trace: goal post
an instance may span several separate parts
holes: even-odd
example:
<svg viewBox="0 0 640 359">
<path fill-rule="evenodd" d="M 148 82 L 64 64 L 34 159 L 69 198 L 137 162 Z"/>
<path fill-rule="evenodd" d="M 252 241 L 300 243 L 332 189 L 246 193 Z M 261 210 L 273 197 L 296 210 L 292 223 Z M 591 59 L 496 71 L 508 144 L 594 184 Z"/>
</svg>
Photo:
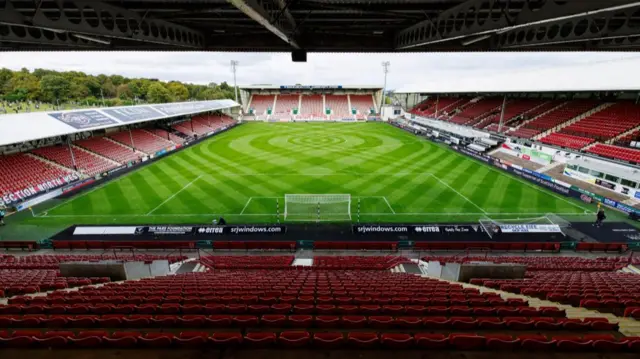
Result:
<svg viewBox="0 0 640 359">
<path fill-rule="evenodd" d="M 318 221 L 347 221 L 351 220 L 351 194 L 285 194 L 284 209 L 284 219 L 291 221 L 307 221 L 311 222 Z"/>
</svg>

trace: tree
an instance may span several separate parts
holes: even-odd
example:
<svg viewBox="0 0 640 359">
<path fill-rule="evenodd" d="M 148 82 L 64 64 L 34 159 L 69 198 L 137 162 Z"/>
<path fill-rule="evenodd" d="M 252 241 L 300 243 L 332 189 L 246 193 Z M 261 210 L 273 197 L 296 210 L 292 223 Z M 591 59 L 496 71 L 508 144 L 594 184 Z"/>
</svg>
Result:
<svg viewBox="0 0 640 359">
<path fill-rule="evenodd" d="M 119 75 L 111 75 L 109 78 L 114 86 L 118 86 L 124 83 L 125 78 L 123 76 Z"/>
<path fill-rule="evenodd" d="M 103 82 L 102 89 L 103 91 L 101 95 L 107 98 L 115 97 L 116 95 L 116 88 L 109 78 L 107 78 L 104 83 Z"/>
<path fill-rule="evenodd" d="M 19 89 L 21 93 L 26 93 L 26 99 L 39 99 L 41 96 L 40 85 L 37 77 L 31 74 L 27 69 L 23 68 L 20 72 L 14 72 L 13 76 L 9 81 L 7 88 L 7 93 L 14 93 Z"/>
<path fill-rule="evenodd" d="M 189 97 L 189 92 L 186 86 L 181 83 L 177 82 L 170 82 L 167 86 L 167 88 L 171 94 L 175 101 L 184 101 L 188 99 Z"/>
<path fill-rule="evenodd" d="M 172 102 L 171 92 L 166 88 L 159 82 L 155 82 L 149 86 L 148 91 L 146 97 L 149 102 L 156 103 L 161 103 Z"/>
<path fill-rule="evenodd" d="M 122 85 L 117 86 L 116 93 L 117 93 L 117 97 L 122 100 L 129 100 L 133 98 L 133 95 L 131 90 L 129 86 L 124 84 L 120 84 Z"/>
<path fill-rule="evenodd" d="M 44 75 L 40 82 L 40 89 L 46 101 L 54 102 L 57 100 L 66 100 L 69 96 L 71 89 L 71 85 L 69 81 L 62 76 L 58 75 Z"/>
<path fill-rule="evenodd" d="M 1 68 L 3 69 L 0 69 L 0 94 L 6 93 L 6 89 L 5 88 L 8 84 L 14 73 L 10 70 L 5 68 Z"/>
</svg>

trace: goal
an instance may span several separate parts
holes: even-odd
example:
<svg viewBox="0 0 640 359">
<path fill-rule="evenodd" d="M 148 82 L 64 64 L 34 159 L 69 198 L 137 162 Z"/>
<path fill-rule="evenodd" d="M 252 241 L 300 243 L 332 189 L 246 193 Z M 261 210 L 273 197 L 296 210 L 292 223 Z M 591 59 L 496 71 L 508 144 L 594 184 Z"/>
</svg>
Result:
<svg viewBox="0 0 640 359">
<path fill-rule="evenodd" d="M 291 221 L 347 221 L 351 220 L 351 194 L 285 194 L 284 219 Z"/>
</svg>

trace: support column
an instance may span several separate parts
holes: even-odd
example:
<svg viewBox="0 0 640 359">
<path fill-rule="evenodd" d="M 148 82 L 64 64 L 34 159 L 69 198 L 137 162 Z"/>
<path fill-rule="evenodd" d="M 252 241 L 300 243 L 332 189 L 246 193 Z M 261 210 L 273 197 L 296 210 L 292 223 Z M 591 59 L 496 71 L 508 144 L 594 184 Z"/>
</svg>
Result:
<svg viewBox="0 0 640 359">
<path fill-rule="evenodd" d="M 129 133 L 131 144 L 131 146 L 134 150 L 135 152 L 135 146 L 132 134 L 131 127 L 129 127 Z"/>
<path fill-rule="evenodd" d="M 439 117 L 438 116 L 439 99 L 439 94 L 438 94 L 436 99 L 435 112 L 435 118 Z"/>
<path fill-rule="evenodd" d="M 498 132 L 500 133 L 502 130 L 504 118 L 505 108 L 506 110 L 506 104 L 507 100 L 506 95 L 504 95 L 503 100 L 503 102 L 501 110 L 499 125 Z"/>
<path fill-rule="evenodd" d="M 77 165 L 75 160 L 75 156 L 72 149 L 71 141 L 71 137 L 69 136 L 68 135 L 67 140 L 68 147 L 72 161 L 73 169 L 76 171 L 78 171 Z"/>
</svg>

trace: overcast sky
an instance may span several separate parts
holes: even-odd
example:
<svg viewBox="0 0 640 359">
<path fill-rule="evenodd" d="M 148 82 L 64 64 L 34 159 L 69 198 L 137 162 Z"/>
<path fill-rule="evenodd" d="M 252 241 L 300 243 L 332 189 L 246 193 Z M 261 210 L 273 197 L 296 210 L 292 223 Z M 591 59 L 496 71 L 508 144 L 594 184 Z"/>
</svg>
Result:
<svg viewBox="0 0 640 359">
<path fill-rule="evenodd" d="M 635 59 L 640 69 L 640 57 L 634 54 L 624 53 L 448 53 L 422 54 L 415 53 L 393 54 L 308 54 L 308 63 L 292 63 L 288 53 L 246 53 L 114 52 L 24 52 L 18 53 L 0 52 L 0 66 L 16 70 L 25 67 L 30 69 L 39 68 L 81 71 L 92 74 L 118 74 L 130 77 L 157 78 L 164 81 L 175 80 L 202 84 L 225 81 L 232 82 L 230 59 L 239 61 L 237 76 L 238 85 L 260 84 L 289 85 L 298 83 L 306 85 L 383 85 L 382 61 L 391 62 L 387 88 L 393 89 L 407 85 L 428 81 L 437 81 L 459 77 L 474 77 L 509 72 L 517 73 L 534 71 L 545 68 L 568 67 L 586 63 L 605 62 L 613 66 L 621 59 Z"/>
</svg>

